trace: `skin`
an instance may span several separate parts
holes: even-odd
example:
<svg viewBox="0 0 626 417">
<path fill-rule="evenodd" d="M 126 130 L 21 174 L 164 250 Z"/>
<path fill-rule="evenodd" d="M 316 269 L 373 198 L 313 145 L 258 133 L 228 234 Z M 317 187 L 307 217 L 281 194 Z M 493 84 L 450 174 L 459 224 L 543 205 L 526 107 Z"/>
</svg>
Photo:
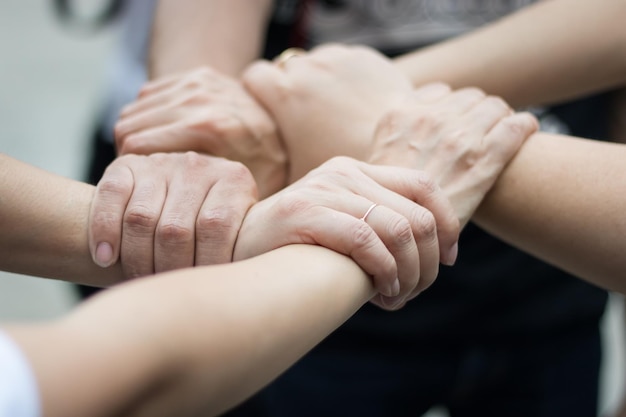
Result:
<svg viewBox="0 0 626 417">
<path fill-rule="evenodd" d="M 37 381 L 45 416 L 117 416 L 216 415 L 239 403 L 273 379 L 319 342 L 377 293 L 368 275 L 347 257 L 317 245 L 291 246 L 287 237 L 279 248 L 247 260 L 223 265 L 179 270 L 121 284 L 86 302 L 68 316 L 49 322 L 30 325 L 6 325 L 2 327 L 16 342 L 26 356 Z M 88 250 L 88 221 L 93 197 L 99 192 L 92 186 L 57 176 L 0 155 L 3 170 L 0 179 L 3 201 L 1 206 L 0 269 L 60 278 L 93 285 L 119 283 L 124 277 L 118 264 L 104 270 L 93 265 Z M 304 193 L 289 199 L 291 192 L 285 189 L 283 200 L 302 205 L 304 195 L 316 197 L 304 202 L 333 207 L 333 198 L 341 197 L 340 188 L 347 192 L 340 208 L 355 214 L 360 203 L 356 178 L 346 183 L 345 167 L 362 170 L 364 178 L 394 185 L 407 176 L 406 169 L 374 167 L 344 158 L 317 170 L 326 181 L 327 192 L 307 193 L 308 184 L 293 184 Z M 419 207 L 399 194 L 400 203 L 390 203 L 367 219 L 334 224 L 349 236 L 351 225 L 359 230 L 379 230 L 397 219 L 392 205 Z M 450 215 L 454 237 L 458 234 L 456 217 L 442 194 L 426 177 L 412 186 L 398 187 L 412 196 L 422 193 Z M 128 171 L 154 157 L 162 168 L 168 167 L 167 160 L 189 162 L 190 158 L 215 162 L 215 157 L 171 154 L 146 157 L 121 157 L 110 172 Z M 289 224 L 288 210 L 280 204 L 270 204 L 254 215 L 262 221 L 261 213 L 277 210 Z M 322 222 L 327 222 L 341 212 L 312 213 Z M 399 252 L 410 253 L 403 247 L 415 248 L 414 240 L 398 243 Z M 369 191 L 377 200 L 380 193 L 393 194 L 392 190 Z M 237 245 L 250 246 L 242 236 Z M 294 232 L 288 227 L 283 232 L 288 236 Z M 425 226 L 434 234 L 435 226 Z M 343 184 L 331 179 L 344 178 Z M 58 378 L 60 368 L 64 377 Z"/>
<path fill-rule="evenodd" d="M 380 164 L 395 165 L 400 153 L 384 158 L 386 142 L 372 143 L 377 121 L 386 111 L 405 104 L 406 96 L 413 94 L 410 84 L 385 57 L 367 48 L 336 46 L 326 46 L 317 49 L 307 56 L 291 59 L 285 66 L 264 62 L 252 67 L 243 75 L 246 86 L 283 127 L 282 133 L 294 166 L 300 168 L 292 173 L 294 179 L 335 155 L 347 154 L 356 158 L 370 155 Z M 268 207 L 262 218 L 277 218 L 271 222 L 245 222 L 237 246 L 243 248 L 248 236 L 258 236 L 258 241 L 244 249 L 236 248 L 234 259 L 256 255 L 256 248 L 274 249 L 287 243 L 317 243 L 351 256 L 369 273 L 373 275 L 377 288 L 385 298 L 374 300 L 383 308 L 397 308 L 426 288 L 436 278 L 439 262 L 452 265 L 458 252 L 454 228 L 439 220 L 427 219 L 381 196 L 381 185 L 405 196 L 408 188 L 405 184 L 399 189 L 392 183 L 377 183 L 379 198 L 374 198 L 369 191 L 376 189 L 367 184 L 358 191 L 363 196 L 369 196 L 352 215 L 356 218 L 374 203 L 392 208 L 412 225 L 409 232 L 406 221 L 374 227 L 381 240 L 372 241 L 370 232 L 362 237 L 367 251 L 346 245 L 362 239 L 346 239 L 346 235 L 325 229 L 329 223 L 318 220 L 320 214 L 314 215 L 315 202 L 310 195 L 300 200 L 311 202 L 311 206 L 294 204 L 280 193 L 267 199 L 250 210 L 251 219 L 261 208 Z M 435 107 L 422 106 L 417 112 L 427 118 L 445 118 L 446 135 L 454 134 L 457 139 L 468 138 L 468 145 L 456 157 L 486 162 L 487 150 L 499 147 L 498 158 L 489 159 L 489 164 L 475 168 L 477 175 L 457 178 L 479 178 L 468 193 L 461 194 L 453 191 L 455 214 L 465 224 L 492 183 L 495 177 L 522 142 L 537 127 L 533 119 L 526 115 L 510 122 L 521 126 L 516 135 L 487 135 L 491 128 L 513 113 L 503 100 L 490 97 L 475 89 L 451 93 L 447 86 L 434 89 L 448 98 Z M 121 189 L 114 189 L 112 195 L 105 197 L 115 203 L 103 207 L 96 198 L 92 212 L 92 241 L 102 240 L 99 233 L 112 225 L 98 219 L 118 219 L 117 225 L 110 230 L 120 230 L 126 198 L 115 198 Z M 432 165 L 431 173 L 437 181 L 446 184 L 446 190 L 466 190 L 470 185 L 460 181 L 454 182 L 455 176 L 467 169 L 463 162 L 457 165 Z M 296 233 L 281 235 L 274 225 L 281 224 L 284 214 L 276 207 L 290 207 L 289 215 L 314 227 L 298 228 L 291 224 Z M 193 265 L 192 252 L 180 246 L 173 252 L 168 244 L 163 263 L 173 259 L 187 259 L 187 266 Z M 434 213 L 442 213 L 437 203 L 413 194 L 410 199 L 418 202 Z M 150 254 L 153 249 L 152 239 L 143 244 L 134 239 L 132 249 L 137 253 Z M 406 235 L 417 245 L 409 252 L 398 247 L 396 237 Z M 475 141 L 484 138 L 507 138 L 499 144 L 490 141 L 479 156 L 470 154 L 485 145 Z M 341 201 L 325 187 L 324 191 L 334 198 L 322 206 L 336 210 Z M 388 123 L 386 132 L 391 137 L 397 129 L 407 128 L 399 124 Z M 320 182 L 312 172 L 305 179 L 313 190 Z M 345 114 L 337 123 L 321 123 L 322 119 L 333 121 L 327 114 Z M 143 257 L 122 257 L 122 262 L 140 263 Z M 121 182 L 106 173 L 101 184 Z M 423 226 L 436 224 L 437 241 L 426 237 L 435 235 L 431 229 Z M 361 177 L 363 172 L 356 169 L 355 174 L 343 174 L 352 179 Z M 478 122 L 470 128 L 464 128 L 466 118 Z M 424 261 L 419 264 L 414 263 L 416 250 Z M 334 96 L 338 90 L 346 100 L 338 101 Z M 128 195 L 133 189 L 128 181 L 124 195 Z M 156 200 L 152 204 L 161 205 L 159 196 L 150 195 Z M 109 237 L 115 247 L 119 235 Z M 289 192 L 299 192 L 299 186 L 288 188 Z M 318 144 L 312 152 L 309 144 L 314 142 Z M 406 182 L 415 175 L 406 174 Z M 150 181 L 150 170 L 144 170 Z M 423 93 L 426 97 L 430 95 L 427 88 Z M 355 64 L 369 61 L 367 66 Z M 375 107 L 361 103 L 377 103 Z M 345 203 L 339 211 L 346 212 Z M 321 84 L 326 88 L 311 88 Z"/>
<path fill-rule="evenodd" d="M 450 90 L 446 85 L 434 84 L 408 94 L 379 119 L 375 132 L 370 162 L 391 164 L 425 170 L 439 183 L 457 210 L 461 223 L 470 218 L 491 233 L 531 254 L 605 288 L 625 292 L 624 275 L 626 264 L 621 254 L 625 229 L 619 213 L 626 203 L 618 191 L 624 187 L 622 168 L 626 149 L 624 145 L 542 133 L 534 133 L 509 163 L 497 162 L 508 150 L 507 141 L 514 140 L 525 125 L 530 133 L 537 127 L 528 115 L 518 114 L 503 116 L 508 111 L 500 100 L 473 89 Z M 325 92 L 312 88 L 318 76 L 326 80 L 328 66 L 319 66 L 320 55 L 330 54 L 329 47 L 314 49 L 309 55 L 292 59 L 282 67 L 265 63 L 256 64 L 243 76 L 247 84 L 278 120 L 304 122 L 297 114 L 319 111 L 333 105 Z M 332 65 L 342 66 L 341 74 L 361 71 L 350 54 L 357 56 L 360 52 L 349 47 L 339 47 L 344 60 L 334 59 Z M 502 173 L 482 202 L 473 199 L 472 193 L 492 186 L 491 180 L 482 181 L 501 168 Z M 287 100 L 270 95 L 274 84 L 288 91 Z M 474 174 L 471 185 L 466 177 L 456 175 L 463 164 Z M 312 137 L 298 136 L 305 143 L 315 135 L 313 124 L 301 126 Z M 359 75 L 355 73 L 336 81 L 346 86 Z M 462 214 L 473 211 L 462 209 L 464 205 L 479 207 L 474 216 L 467 217 Z M 487 117 L 494 112 L 504 118 L 497 125 Z M 519 123 L 519 117 L 529 124 Z M 368 84 L 361 79 L 357 84 Z"/>
<path fill-rule="evenodd" d="M 398 57 L 393 61 L 415 87 L 431 82 L 444 82 L 456 89 L 475 85 L 490 94 L 502 97 L 514 107 L 555 103 L 621 85 L 626 81 L 626 59 L 621 52 L 626 46 L 626 36 L 621 28 L 626 6 L 620 0 L 602 0 L 595 2 L 572 2 L 568 0 L 553 0 L 539 2 L 472 32 Z M 186 0 L 185 7 L 174 7 L 171 0 L 163 0 L 158 3 L 153 33 L 153 46 L 151 50 L 151 68 L 162 68 L 151 72 L 153 78 L 175 74 L 183 80 L 194 68 L 207 66 L 230 76 L 238 77 L 243 69 L 260 56 L 259 40 L 264 38 L 259 28 L 267 25 L 271 6 L 264 1 L 243 12 L 240 2 Z M 189 149 L 178 145 L 181 137 L 189 136 L 198 138 L 197 129 L 189 131 L 186 122 L 176 126 L 162 118 L 152 122 L 152 126 L 170 126 L 158 140 L 149 134 L 149 126 L 144 126 L 146 136 L 139 141 L 121 131 L 117 137 L 118 149 L 144 149 L 144 152 L 167 149 L 182 151 Z M 212 123 L 209 132 L 218 130 L 223 137 L 229 137 L 228 127 L 242 131 L 234 120 L 231 124 Z M 229 22 L 232 27 L 205 24 L 205 16 L 219 16 L 222 22 Z M 263 131 L 264 122 L 256 128 L 249 124 L 248 140 L 254 142 L 255 132 Z M 222 105 L 213 101 L 205 101 L 203 114 L 214 114 L 209 110 Z M 245 47 L 227 49 L 228 43 L 212 42 L 223 37 Z M 187 116 L 181 114 L 179 121 L 193 120 L 198 111 L 189 111 Z M 249 31 L 236 30 L 247 22 L 251 20 Z M 186 30 L 177 30 L 183 21 L 187 23 Z M 571 26 L 579 28 L 573 35 L 570 30 Z M 181 89 L 179 95 L 190 93 Z M 159 106 L 171 105 L 172 100 Z"/>
<path fill-rule="evenodd" d="M 273 0 L 259 0 L 252 2 L 245 0 L 206 0 L 201 1 L 189 0 L 159 0 L 155 13 L 150 52 L 149 68 L 150 78 L 156 78 L 194 69 L 200 66 L 209 65 L 216 70 L 230 76 L 237 77 L 250 62 L 260 56 L 264 39 L 265 27 L 271 12 Z"/>
<path fill-rule="evenodd" d="M 35 325 L 6 325 L 2 328 L 14 339 L 26 356 L 36 378 L 45 416 L 178 415 L 216 415 L 237 404 L 268 383 L 335 329 L 378 292 L 367 275 L 352 259 L 317 245 L 292 245 L 283 240 L 279 248 L 236 263 L 170 271 L 152 278 L 126 282 L 89 300 L 65 318 Z M 417 247 L 416 241 L 388 243 L 386 233 L 393 236 L 399 213 L 413 210 L 409 218 L 426 223 L 420 226 L 406 219 L 409 237 L 415 229 L 426 242 L 437 242 L 436 233 L 446 242 L 446 229 L 458 237 L 458 218 L 441 191 L 425 174 L 403 168 L 367 164 L 344 157 L 333 159 L 274 197 L 254 205 L 247 214 L 254 221 L 243 225 L 234 251 L 247 249 L 246 236 L 266 242 L 268 235 L 255 233 L 254 226 L 265 223 L 264 215 L 282 219 L 288 228 L 282 232 L 288 236 L 316 215 L 321 223 L 343 224 L 341 233 L 349 234 L 350 225 L 358 225 L 358 230 L 374 229 L 393 253 L 393 247 L 421 264 L 428 251 L 409 253 Z M 0 154 L 3 170 L 0 180 L 4 204 L 0 206 L 2 226 L 0 267 L 18 272 L 58 275 L 80 282 L 82 274 L 103 284 L 121 280 L 122 268 L 93 269 L 88 249 L 89 219 L 93 197 L 104 190 L 49 174 Z M 111 172 L 126 172 L 154 157 L 161 168 L 174 167 L 173 173 L 181 171 L 177 164 L 168 165 L 165 159 L 216 158 L 198 155 L 173 155 L 120 158 Z M 518 141 L 510 140 L 507 155 L 511 156 L 534 127 L 532 118 L 501 117 L 501 112 L 492 112 L 494 126 L 517 120 Z M 490 159 L 492 154 L 479 152 L 484 144 L 501 148 L 505 140 L 470 141 L 471 154 Z M 383 203 L 364 220 L 354 219 L 364 211 L 363 197 Z M 426 279 L 412 277 L 412 287 L 401 286 L 412 297 L 430 284 Z M 455 219 L 448 224 L 437 220 L 437 207 Z M 378 157 L 397 148 L 382 139 Z M 462 163 L 454 166 L 471 177 L 479 173 Z M 436 210 L 427 216 L 415 201 L 420 201 Z M 421 106 L 429 115 L 436 118 L 438 106 Z M 421 131 L 424 140 L 432 140 L 432 131 Z M 399 116 L 395 111 L 382 120 L 387 122 Z M 467 154 L 452 152 L 451 159 Z M 454 96 L 444 87 L 443 96 Z M 290 232 L 290 216 L 296 223 Z M 491 128 L 490 132 L 512 133 Z M 337 222 L 343 212 L 346 221 Z M 46 217 L 41 215 L 44 200 Z M 60 368 L 65 378 L 58 378 Z M 449 148 L 442 139 L 443 150 Z"/>
<path fill-rule="evenodd" d="M 315 245 L 287 246 L 243 262 L 175 271 L 150 279 L 132 281 L 97 296 L 66 317 L 46 324 L 2 326 L 24 351 L 38 382 L 46 416 L 173 415 L 216 415 L 242 401 L 280 373 L 356 311 L 375 291 L 365 273 L 349 258 Z M 624 187 L 623 163 L 626 146 L 537 133 L 523 145 L 514 160 L 507 165 L 474 217 L 482 225 L 523 246 L 525 239 L 545 257 L 596 283 L 615 290 L 626 291 L 624 252 L 626 223 L 620 221 L 624 198 L 614 190 Z M 90 264 L 87 248 L 87 219 L 93 187 L 51 175 L 2 156 L 2 165 L 10 171 L 0 181 L 3 192 L 3 228 L 12 226 L 13 240 L 2 239 L 3 251 L 12 245 L 31 245 L 43 255 L 42 247 L 56 248 L 55 257 L 28 257 L 22 266 L 15 264 L 15 253 L 2 258 L 3 268 L 11 264 L 19 272 L 33 264 L 50 263 L 45 270 L 69 259 L 74 261 L 62 266 L 71 274 Z M 447 136 L 425 134 L 419 122 L 394 137 L 391 147 L 410 151 L 403 158 L 404 164 L 419 163 L 423 156 L 412 144 L 423 133 L 429 149 L 438 149 L 439 157 L 457 158 Z M 392 111 L 377 132 L 384 132 L 389 120 L 413 116 L 416 109 L 405 105 L 406 113 Z M 41 215 L 41 201 L 46 201 L 46 216 L 37 223 Z M 423 106 L 424 95 L 418 95 L 416 107 Z M 30 194 L 36 196 L 30 201 L 18 197 Z M 440 147 L 432 148 L 432 138 L 436 137 Z M 66 241 L 50 243 L 60 235 Z M 58 379 L 59 369 L 63 369 L 64 378 Z M 520 130 L 514 124 L 510 133 Z"/>
<path fill-rule="evenodd" d="M 536 121 L 527 113 L 515 114 L 501 98 L 487 95 L 479 89 L 471 88 L 453 91 L 446 84 L 434 83 L 413 91 L 386 57 L 368 48 L 334 45 L 315 48 L 308 54 L 289 60 L 284 66 L 262 61 L 250 67 L 244 75 L 246 86 L 268 110 L 281 127 L 281 133 L 291 152 L 307 155 L 310 165 L 318 164 L 333 154 L 346 154 L 357 158 L 362 157 L 371 163 L 423 169 L 430 173 L 451 200 L 462 226 L 466 224 L 494 180 L 528 135 L 537 129 Z M 314 141 L 324 150 L 306 151 Z M 475 175 L 470 176 L 458 175 L 470 168 Z M 337 101 L 336 92 L 346 99 Z M 407 146 L 406 138 L 413 138 Z M 334 119 L 331 114 L 342 114 Z M 370 65 L 361 65 L 366 59 Z"/>
<path fill-rule="evenodd" d="M 287 179 L 287 156 L 280 139 L 274 122 L 263 108 L 245 90 L 240 80 L 208 67 L 203 67 L 187 72 L 159 79 L 143 86 L 136 102 L 130 104 L 122 110 L 119 122 L 115 125 L 116 148 L 119 154 L 150 154 L 156 152 L 179 152 L 191 150 L 241 162 L 249 168 L 257 183 L 261 197 L 267 197 L 285 186 Z"/>
<path fill-rule="evenodd" d="M 216 416 L 245 399 L 277 376 L 348 318 L 375 293 L 370 280 L 349 258 L 315 245 L 285 247 L 244 262 L 174 271 L 150 279 L 136 280 L 99 294 L 65 317 L 46 323 L 3 325 L 2 329 L 12 337 L 26 356 L 37 381 L 44 415 L 51 417 L 94 416 Z"/>
<path fill-rule="evenodd" d="M 503 96 L 513 107 L 554 103 L 624 84 L 626 71 L 626 60 L 621 52 L 626 44 L 626 37 L 621 29 L 625 3 L 614 0 L 603 0 L 596 2 L 573 2 L 565 0 L 553 0 L 539 3 L 466 35 L 419 50 L 395 60 L 399 69 L 407 75 L 416 87 L 432 81 L 445 81 L 457 89 L 473 84 L 492 94 Z M 184 45 L 189 56 L 193 56 L 211 36 L 194 37 L 192 31 L 180 31 L 179 44 Z M 156 23 L 154 33 L 164 30 L 172 22 L 164 18 Z M 548 260 L 558 265 L 567 265 L 568 261 L 560 254 Z M 198 64 L 221 67 L 219 61 L 208 58 Z M 167 62 L 167 56 L 162 52 L 152 54 L 152 63 L 162 59 Z M 249 32 L 251 36 L 245 41 L 251 43 L 258 41 L 254 32 Z M 188 12 L 202 2 L 195 2 L 184 9 Z M 237 36 L 246 37 L 246 31 L 231 31 Z M 177 136 L 171 135 L 171 141 L 175 144 Z M 570 31 L 571 26 L 578 29 L 574 32 Z M 180 56 L 175 62 L 181 62 Z"/>
<path fill-rule="evenodd" d="M 107 267 L 120 258 L 135 260 L 122 263 L 124 276 L 132 278 L 193 265 L 205 265 L 230 262 L 239 230 L 247 211 L 257 200 L 256 185 L 248 169 L 242 164 L 211 156 L 189 152 L 182 154 L 155 153 L 150 155 L 128 155 L 115 161 L 107 168 L 103 180 L 98 183 L 92 207 L 93 224 L 89 231 L 91 252 L 100 266 Z"/>
<path fill-rule="evenodd" d="M 138 102 L 125 108 L 115 129 L 116 147 L 119 153 L 183 152 L 191 150 L 223 157 L 244 163 L 251 171 L 258 184 L 260 196 L 264 198 L 284 187 L 286 183 L 287 157 L 277 134 L 276 127 L 263 108 L 250 98 L 241 85 L 240 76 L 248 64 L 260 56 L 264 42 L 265 30 L 273 5 L 272 0 L 259 0 L 251 3 L 247 0 L 211 0 L 199 2 L 192 0 L 159 0 L 156 9 L 148 62 L 148 73 L 153 82 L 146 84 L 139 93 Z M 190 39 L 202 40 L 201 44 Z"/>
<path fill-rule="evenodd" d="M 415 86 L 434 81 L 446 82 L 454 88 L 476 86 L 491 94 L 501 96 L 514 107 L 557 103 L 623 85 L 626 80 L 626 57 L 621 53 L 626 47 L 626 35 L 621 17 L 626 13 L 626 4 L 618 0 L 606 0 L 573 2 L 569 0 L 540 1 L 506 17 L 461 36 L 424 48 L 400 57 L 395 60 L 400 70 L 409 76 Z M 575 34 L 570 30 L 576 26 Z"/>
<path fill-rule="evenodd" d="M 174 217 L 181 223 L 190 212 L 192 220 L 207 207 L 212 211 L 213 198 L 202 187 L 180 188 L 175 191 L 186 195 L 187 205 L 169 208 L 169 199 L 152 211 L 149 205 L 162 200 L 152 197 L 175 182 L 181 175 L 180 163 L 188 165 L 190 160 L 195 161 L 195 167 L 211 170 L 216 162 L 220 167 L 224 160 L 212 156 L 189 154 L 157 154 L 147 157 L 128 156 L 118 159 L 97 188 L 50 175 L 2 155 L 3 172 L 0 179 L 3 195 L 0 246 L 4 255 L 0 261 L 0 268 L 4 270 L 66 280 L 82 284 L 106 287 L 133 277 L 119 262 L 107 268 L 100 268 L 91 261 L 89 237 L 93 232 L 90 217 L 108 220 L 105 224 L 110 230 L 123 236 L 122 243 L 148 239 L 159 232 L 146 231 L 146 225 L 164 225 L 166 232 L 173 227 L 168 224 Z M 426 264 L 438 264 L 439 251 L 431 251 L 418 254 L 413 229 L 425 228 L 424 240 L 437 242 L 439 236 L 451 246 L 458 237 L 458 221 L 443 192 L 423 174 L 410 172 L 421 182 L 397 185 L 408 173 L 402 168 L 369 169 L 367 164 L 345 158 L 320 167 L 316 180 L 294 184 L 293 190 L 285 190 L 277 200 L 252 209 L 249 197 L 241 190 L 241 201 L 258 222 L 265 223 L 266 219 L 279 218 L 284 222 L 281 229 L 265 235 L 239 231 L 243 218 L 236 218 L 237 230 L 216 228 L 212 235 L 219 241 L 221 231 L 234 249 L 237 244 L 238 259 L 256 256 L 273 249 L 294 243 L 323 243 L 357 259 L 375 278 L 378 288 L 388 296 L 398 296 L 399 290 L 387 291 L 399 276 L 411 286 L 403 290 L 403 296 L 419 282 L 420 269 L 399 261 L 408 256 L 430 258 Z M 367 197 L 384 202 L 388 205 L 366 221 L 345 214 L 364 213 L 368 207 Z M 163 174 L 162 178 L 150 177 L 146 187 L 141 171 L 150 160 L 158 162 Z M 147 253 L 130 253 L 152 271 L 157 262 L 151 239 Z M 126 183 L 131 192 L 124 201 L 116 201 L 110 198 L 111 183 L 121 187 Z M 334 226 L 312 231 L 303 239 L 301 225 L 306 221 Z M 194 239 L 181 240 L 180 257 L 194 252 Z M 405 229 L 404 238 L 388 248 L 380 238 L 389 241 L 398 229 Z M 105 201 L 111 216 L 94 215 L 94 205 Z M 360 177 L 347 178 L 346 172 L 361 171 Z M 432 211 L 426 209 L 415 202 L 418 195 Z M 235 203 L 234 199 L 217 198 L 218 202 Z M 371 183 L 383 184 L 376 189 L 366 187 Z M 254 223 L 247 222 L 245 229 L 254 230 Z M 317 210 L 302 210 L 306 206 L 322 208 Z M 168 247 L 171 260 L 176 250 Z M 41 216 L 44 201 L 47 217 Z M 358 236 L 353 241 L 344 236 Z M 191 246 L 185 249 L 185 242 Z"/>
</svg>

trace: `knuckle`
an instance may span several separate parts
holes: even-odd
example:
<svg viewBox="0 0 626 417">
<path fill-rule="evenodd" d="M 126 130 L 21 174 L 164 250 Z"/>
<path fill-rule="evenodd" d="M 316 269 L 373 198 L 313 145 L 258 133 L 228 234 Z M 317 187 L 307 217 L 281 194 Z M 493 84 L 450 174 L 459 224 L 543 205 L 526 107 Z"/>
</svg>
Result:
<svg viewBox="0 0 626 417">
<path fill-rule="evenodd" d="M 429 196 L 438 192 L 440 189 L 438 185 L 429 173 L 425 171 L 418 171 L 415 173 L 415 177 L 414 181 L 423 192 L 424 193 Z"/>
<path fill-rule="evenodd" d="M 414 237 L 410 222 L 405 218 L 401 216 L 397 216 L 390 221 L 388 225 L 388 231 L 393 240 L 395 246 L 400 247 L 408 245 L 414 241 Z"/>
<path fill-rule="evenodd" d="M 140 233 L 152 233 L 157 226 L 158 218 L 158 213 L 148 207 L 141 205 L 132 205 L 126 212 L 124 216 L 124 224 L 130 229 Z"/>
<path fill-rule="evenodd" d="M 386 112 L 379 121 L 379 128 L 385 131 L 393 131 L 396 126 L 404 120 L 414 117 L 414 112 L 411 106 L 401 107 L 396 105 L 395 107 Z"/>
<path fill-rule="evenodd" d="M 366 250 L 374 246 L 377 239 L 377 236 L 373 229 L 365 222 L 359 221 L 351 232 L 353 237 L 351 241 L 354 243 L 354 249 L 364 249 Z"/>
<path fill-rule="evenodd" d="M 204 241 L 218 239 L 223 240 L 225 236 L 231 236 L 234 231 L 238 231 L 241 222 L 237 221 L 237 218 L 232 211 L 225 207 L 224 207 L 201 211 L 196 221 L 196 232 L 198 239 Z"/>
<path fill-rule="evenodd" d="M 109 175 L 105 174 L 98 184 L 98 193 L 101 195 L 128 195 L 132 191 L 133 185 L 132 181 L 128 178 L 115 175 Z"/>
<path fill-rule="evenodd" d="M 312 204 L 309 199 L 304 196 L 301 192 L 294 192 L 283 195 L 276 201 L 277 214 L 278 218 L 289 218 L 311 210 Z"/>
<path fill-rule="evenodd" d="M 427 131 L 439 130 L 442 125 L 443 127 L 446 123 L 446 117 L 442 114 L 438 112 L 434 111 L 429 111 L 411 115 L 408 114 L 404 117 L 410 117 L 411 123 L 410 122 L 411 130 L 416 131 L 422 130 Z"/>
<path fill-rule="evenodd" d="M 194 151 L 187 151 L 180 155 L 183 163 L 186 168 L 195 170 L 198 169 L 203 169 L 207 167 L 208 163 L 207 157 L 198 153 Z M 166 154 L 162 155 L 166 157 Z"/>
<path fill-rule="evenodd" d="M 223 141 L 230 137 L 239 137 L 244 134 L 245 129 L 239 119 L 227 112 L 226 112 L 216 110 L 199 117 L 189 120 L 187 124 L 188 128 L 194 131 L 199 131 L 204 133 L 219 141 Z"/>
<path fill-rule="evenodd" d="M 301 181 L 303 188 L 308 190 L 312 192 L 312 194 L 317 195 L 321 194 L 332 193 L 336 191 L 333 181 L 329 181 L 328 175 L 313 175 Z"/>
<path fill-rule="evenodd" d="M 248 167 L 244 164 L 237 161 L 223 160 L 226 164 L 226 174 L 229 181 L 235 183 L 248 185 L 250 186 L 255 184 L 254 178 L 251 172 Z"/>
<path fill-rule="evenodd" d="M 356 168 L 359 162 L 354 159 L 346 156 L 335 156 L 330 159 L 317 168 L 312 171 L 313 175 L 326 177 L 331 180 L 336 180 L 354 177 L 356 174 Z"/>
<path fill-rule="evenodd" d="M 435 236 L 437 229 L 436 224 L 436 220 L 433 214 L 429 211 L 425 209 L 415 210 L 412 217 L 413 221 L 412 220 L 413 229 L 416 239 L 418 239 Z"/>
<path fill-rule="evenodd" d="M 175 220 L 169 220 L 160 224 L 157 229 L 155 235 L 158 240 L 164 242 L 171 244 L 180 244 L 187 243 L 193 240 L 195 234 L 193 228 L 186 227 Z"/>
</svg>

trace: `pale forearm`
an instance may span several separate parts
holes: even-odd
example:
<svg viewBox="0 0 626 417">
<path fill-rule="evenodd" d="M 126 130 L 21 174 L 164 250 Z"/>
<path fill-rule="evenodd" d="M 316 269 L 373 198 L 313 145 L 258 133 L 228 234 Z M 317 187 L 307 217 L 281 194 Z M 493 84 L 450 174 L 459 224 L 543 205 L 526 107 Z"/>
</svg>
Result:
<svg viewBox="0 0 626 417">
<path fill-rule="evenodd" d="M 540 2 L 508 17 L 468 34 L 401 57 L 396 60 L 400 68 L 410 76 L 416 86 L 433 81 L 444 81 L 455 88 L 477 86 L 492 94 L 501 96 L 514 106 L 552 103 L 623 84 L 626 80 L 626 33 L 623 29 L 623 17 L 626 13 L 626 2 L 618 0 L 583 1 L 551 0 Z"/>
<path fill-rule="evenodd" d="M 626 158 L 626 146 L 554 135 L 536 134 L 524 146 L 502 175 L 476 214 L 474 220 L 486 230 L 521 249 L 562 268 L 580 277 L 612 290 L 626 292 L 626 219 L 623 214 L 626 203 L 626 173 L 624 169 Z"/>
<path fill-rule="evenodd" d="M 67 319 L 49 327 L 64 337 L 55 339 L 59 345 L 43 343 L 52 332 L 48 329 L 12 329 L 11 333 L 23 347 L 36 372 L 49 416 L 111 416 L 128 409 L 127 415 L 158 416 L 214 415 L 240 402 L 281 373 L 347 319 L 374 294 L 370 281 L 352 260 L 326 249 L 309 245 L 286 247 L 240 263 L 176 271 L 146 280 L 133 281 L 109 291 L 89 302 Z M 64 378 L 60 381 L 54 367 L 62 370 Z"/>
<path fill-rule="evenodd" d="M 92 186 L 48 173 L 0 154 L 0 221 L 0 253 L 0 269 L 13 272 L 47 277 L 100 286 L 107 286 L 122 279 L 121 269 L 116 265 L 105 270 L 96 266 L 92 261 L 89 252 L 87 234 L 87 218 L 94 190 Z"/>
<path fill-rule="evenodd" d="M 273 2 L 269 0 L 159 0 L 155 14 L 149 63 L 150 79 L 188 70 L 201 66 L 208 65 L 228 75 L 237 76 L 251 62 L 260 56 L 264 42 L 266 26 Z"/>
</svg>

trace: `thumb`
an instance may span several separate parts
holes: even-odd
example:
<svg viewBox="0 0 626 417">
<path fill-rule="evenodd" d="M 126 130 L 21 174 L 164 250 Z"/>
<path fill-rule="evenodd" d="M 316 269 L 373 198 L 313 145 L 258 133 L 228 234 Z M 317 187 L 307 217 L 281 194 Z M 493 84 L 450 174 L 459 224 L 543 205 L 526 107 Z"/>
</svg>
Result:
<svg viewBox="0 0 626 417">
<path fill-rule="evenodd" d="M 268 61 L 260 60 L 250 65 L 244 72 L 242 76 L 242 81 L 244 86 L 248 91 L 272 116 L 275 120 L 279 104 L 283 104 L 290 97 L 290 84 L 287 76 L 280 68 Z"/>
</svg>

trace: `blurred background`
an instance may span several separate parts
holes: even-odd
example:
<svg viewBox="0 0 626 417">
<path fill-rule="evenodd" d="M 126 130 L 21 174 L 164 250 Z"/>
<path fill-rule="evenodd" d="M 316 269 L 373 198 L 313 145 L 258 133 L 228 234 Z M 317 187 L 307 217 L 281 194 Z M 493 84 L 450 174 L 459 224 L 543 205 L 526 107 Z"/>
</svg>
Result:
<svg viewBox="0 0 626 417">
<path fill-rule="evenodd" d="M 90 137 L 105 86 L 109 60 L 118 39 L 118 27 L 113 23 L 98 31 L 88 31 L 63 23 L 55 14 L 52 0 L 0 0 L 0 152 L 58 174 L 80 180 L 85 179 Z M 74 288 L 64 283 L 0 272 L 0 321 L 38 320 L 56 317 L 71 309 L 79 301 Z M 617 405 L 624 387 L 624 315 L 621 296 L 612 295 L 604 321 L 605 357 L 603 369 L 600 415 L 608 415 Z M 87 18 L 100 12 L 106 1 L 94 0 L 78 0 L 71 2 Z"/>
<path fill-rule="evenodd" d="M 109 25 L 101 31 L 93 32 L 67 25 L 58 18 L 52 0 L 0 0 L 0 152 L 58 174 L 80 180 L 84 179 L 89 151 L 91 133 L 106 79 L 109 58 L 116 43 L 118 32 L 116 25 Z M 78 302 L 73 287 L 63 283 L 2 273 L 0 277 L 0 319 L 37 319 L 60 315 Z M 86 19 L 99 12 L 105 1 L 82 1 L 72 2 Z"/>
</svg>

